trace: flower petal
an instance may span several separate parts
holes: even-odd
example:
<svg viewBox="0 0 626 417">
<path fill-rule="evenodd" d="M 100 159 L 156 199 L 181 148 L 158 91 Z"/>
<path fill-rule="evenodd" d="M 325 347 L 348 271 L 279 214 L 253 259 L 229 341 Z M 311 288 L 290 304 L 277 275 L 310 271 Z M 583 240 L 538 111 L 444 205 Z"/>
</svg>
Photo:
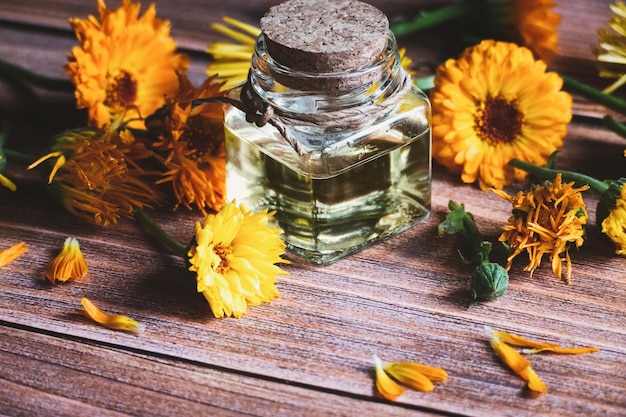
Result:
<svg viewBox="0 0 626 417">
<path fill-rule="evenodd" d="M 96 322 L 114 330 L 118 330 L 132 332 L 144 332 L 144 325 L 127 316 L 116 314 L 107 314 L 101 310 L 87 298 L 83 297 L 81 300 L 82 304 L 85 309 L 82 313 Z"/>
<path fill-rule="evenodd" d="M 373 357 L 375 365 L 376 381 L 376 386 L 379 393 L 385 398 L 392 401 L 396 401 L 397 397 L 405 393 L 405 390 L 394 381 L 390 378 L 384 370 L 382 362 L 380 358 L 375 354 Z"/>
</svg>

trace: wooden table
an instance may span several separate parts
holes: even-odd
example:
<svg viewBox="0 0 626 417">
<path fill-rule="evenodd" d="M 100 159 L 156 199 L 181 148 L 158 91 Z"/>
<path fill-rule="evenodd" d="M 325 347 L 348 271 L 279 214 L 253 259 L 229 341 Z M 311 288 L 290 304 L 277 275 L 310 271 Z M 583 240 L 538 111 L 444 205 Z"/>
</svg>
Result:
<svg viewBox="0 0 626 417">
<path fill-rule="evenodd" d="M 258 415 L 262 416 L 361 415 L 393 416 L 446 414 L 515 416 L 560 415 L 626 416 L 626 261 L 614 254 L 613 246 L 594 224 L 589 225 L 587 244 L 572 253 L 574 267 L 571 287 L 553 277 L 547 259 L 530 280 L 521 257 L 514 263 L 509 291 L 499 300 L 467 308 L 471 267 L 461 263 L 454 238 L 437 239 L 436 226 L 446 217 L 448 199 L 466 203 L 486 239 L 494 241 L 510 213 L 510 204 L 434 166 L 432 213 L 427 221 L 392 239 L 324 268 L 308 265 L 291 256 L 290 277 L 281 277 L 278 286 L 283 296 L 272 303 L 252 308 L 242 319 L 214 319 L 183 263 L 141 232 L 135 223 L 125 220 L 109 228 L 85 224 L 52 203 L 39 176 L 11 163 L 8 173 L 18 183 L 18 192 L 0 191 L 0 243 L 3 248 L 23 240 L 31 248 L 27 254 L 0 270 L 0 414 L 31 416 L 159 415 Z M 0 58 L 50 76 L 61 77 L 69 49 L 76 43 L 66 19 L 96 13 L 96 1 L 60 0 L 3 0 L 0 5 Z M 172 33 L 179 46 L 192 57 L 191 78 L 201 82 L 209 57 L 203 52 L 207 44 L 221 38 L 208 28 L 225 14 L 254 24 L 274 1 L 237 1 L 157 0 L 157 15 L 172 22 Z M 41 154 L 49 137 L 67 128 L 85 124 L 85 113 L 75 111 L 73 96 L 37 90 L 36 97 L 2 83 L 0 99 L 11 126 L 10 147 Z M 575 116 L 558 161 L 561 168 L 581 171 L 599 178 L 623 177 L 625 140 L 603 129 L 599 118 L 606 110 L 576 98 Z M 562 0 L 561 52 L 553 67 L 599 86 L 608 84 L 597 77 L 590 46 L 596 43 L 596 30 L 606 22 L 610 13 L 606 1 Z M 489 346 L 485 325 L 571 346 L 598 346 L 600 352 L 583 355 L 535 355 L 532 365 L 549 387 L 549 393 L 534 399 L 525 394 L 523 381 L 500 363 Z M 410 390 L 394 404 L 377 396 L 374 385 L 372 355 L 376 353 L 386 361 L 417 361 L 445 368 L 451 377 L 428 394 Z M 51 286 L 44 277 L 44 268 L 68 235 L 78 239 L 91 269 L 87 281 Z M 445 56 L 443 30 L 429 30 L 423 35 L 402 39 L 420 75 L 427 75 Z M 127 314 L 145 324 L 145 332 L 138 335 L 116 332 L 92 323 L 77 313 L 81 297 L 88 297 L 107 311 Z M 198 212 L 162 210 L 151 213 L 167 231 L 183 241 L 191 238 Z M 390 16 L 430 8 L 446 1 L 372 1 Z M 597 199 L 587 193 L 586 200 L 593 220 Z M 518 184 L 506 189 L 513 193 L 529 184 Z"/>
</svg>

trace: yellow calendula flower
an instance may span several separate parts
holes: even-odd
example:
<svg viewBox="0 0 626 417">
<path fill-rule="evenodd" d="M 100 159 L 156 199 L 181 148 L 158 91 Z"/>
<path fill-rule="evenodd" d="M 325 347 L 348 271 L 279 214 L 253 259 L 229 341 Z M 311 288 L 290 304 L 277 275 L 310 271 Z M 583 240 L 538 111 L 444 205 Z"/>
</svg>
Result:
<svg viewBox="0 0 626 417">
<path fill-rule="evenodd" d="M 209 64 L 207 68 L 206 74 L 210 77 L 217 75 L 219 80 L 224 82 L 223 89 L 227 90 L 246 81 L 250 67 L 250 62 L 254 52 L 254 48 L 257 39 L 261 32 L 260 28 L 245 23 L 233 18 L 223 17 L 224 24 L 215 23 L 211 25 L 211 29 L 234 40 L 237 43 L 227 42 L 214 42 L 208 46 L 207 51 L 214 59 Z M 407 70 L 410 75 L 414 73 L 408 69 L 413 61 L 405 54 L 405 48 L 400 48 L 399 52 L 402 66 Z"/>
<path fill-rule="evenodd" d="M 80 310 L 81 313 L 102 325 L 111 329 L 116 330 L 139 333 L 143 332 L 145 328 L 144 325 L 131 318 L 124 315 L 116 314 L 109 314 L 102 311 L 91 301 L 84 297 L 80 300 L 85 310 Z"/>
<path fill-rule="evenodd" d="M 268 224 L 274 213 L 268 213 L 267 209 L 254 214 L 242 204 L 238 206 L 234 200 L 222 207 L 219 213 L 206 216 L 204 222 L 196 224 L 195 238 L 188 252 L 189 270 L 196 273 L 197 288 L 206 298 L 216 318 L 232 316 L 238 318 L 245 314 L 248 306 L 254 306 L 264 302 L 269 302 L 281 295 L 276 286 L 276 276 L 289 274 L 275 264 L 289 262 L 281 258 L 285 250 L 285 245 L 280 237 L 282 230 Z"/>
<path fill-rule="evenodd" d="M 513 214 L 509 219 L 509 224 L 504 226 L 499 240 L 510 246 L 512 253 L 508 258 L 506 269 L 510 269 L 513 259 L 519 254 L 526 250 L 530 263 L 524 268 L 532 275 L 535 269 L 540 265 L 543 255 L 548 254 L 550 258 L 554 275 L 570 284 L 571 274 L 571 261 L 568 248 L 573 244 L 578 248 L 584 243 L 585 235 L 585 228 L 588 218 L 586 207 L 581 192 L 587 190 L 589 186 L 574 187 L 574 181 L 563 185 L 560 172 L 552 182 L 546 181 L 545 185 L 535 186 L 528 192 L 521 191 L 513 197 L 500 190 L 493 190 L 496 194 L 510 202 L 513 207 Z M 562 269 L 563 260 L 566 264 L 566 270 L 564 275 Z"/>
<path fill-rule="evenodd" d="M 0 268 L 12 262 L 22 255 L 28 251 L 28 247 L 25 246 L 25 242 L 21 242 L 14 245 L 9 248 L 0 251 Z"/>
<path fill-rule="evenodd" d="M 433 382 L 441 382 L 446 380 L 448 376 L 446 371 L 440 368 L 430 366 L 414 362 L 396 362 L 383 364 L 382 360 L 375 354 L 374 359 L 376 378 L 376 384 L 378 392 L 384 397 L 394 402 L 398 396 L 403 394 L 406 391 L 393 380 L 395 379 L 401 383 L 421 392 L 431 392 L 434 388 Z"/>
<path fill-rule="evenodd" d="M 527 173 L 506 164 L 515 157 L 535 164 L 543 165 L 554 151 L 562 146 L 571 116 L 572 97 L 561 89 L 563 81 L 556 73 L 547 72 L 545 63 L 535 60 L 528 49 L 514 44 L 488 40 L 465 50 L 458 60 L 450 59 L 437 68 L 434 87 L 431 93 L 433 112 L 433 157 L 452 172 L 460 173 L 463 183 L 477 182 L 482 189 L 496 188 L 500 189 L 514 181 L 524 180 Z"/>
<path fill-rule="evenodd" d="M 47 159 L 57 159 L 49 177 L 55 196 L 69 212 L 90 222 L 107 226 L 116 223 L 120 216 L 133 217 L 133 208 L 151 207 L 162 202 L 163 197 L 154 189 L 153 174 L 143 170 L 138 163 L 151 157 L 152 153 L 127 130 L 118 132 L 105 130 L 84 128 L 66 132 L 56 137 L 53 142 L 51 152 L 29 166 L 33 169 Z"/>
<path fill-rule="evenodd" d="M 65 70 L 76 87 L 75 93 L 78 107 L 88 109 L 90 126 L 99 128 L 111 124 L 118 124 L 148 116 L 164 104 L 164 96 L 174 94 L 178 88 L 178 73 L 186 70 L 189 64 L 188 56 L 175 53 L 176 45 L 170 34 L 170 23 L 157 18 L 154 4 L 149 5 L 142 15 L 138 16 L 142 4 L 124 0 L 117 10 L 109 10 L 103 0 L 98 0 L 99 19 L 91 15 L 86 19 L 71 18 L 69 21 L 80 44 L 72 48 Z M 141 127 L 142 122 L 135 122 L 130 126 Z"/>
<path fill-rule="evenodd" d="M 626 180 L 617 182 L 611 187 L 614 188 L 614 203 L 604 210 L 606 213 L 601 225 L 602 229 L 602 233 L 606 234 L 614 243 L 616 248 L 615 253 L 622 256 L 626 256 Z M 602 216 L 600 213 L 600 204 L 598 205 L 598 215 Z"/>
<path fill-rule="evenodd" d="M 617 1 L 609 6 L 613 14 L 608 22 L 608 28 L 600 28 L 598 31 L 598 47 L 596 51 L 598 60 L 601 64 L 599 75 L 606 78 L 617 78 L 615 82 L 603 91 L 610 94 L 623 85 L 626 81 L 626 6 L 623 1 Z"/>
<path fill-rule="evenodd" d="M 62 249 L 58 255 L 47 265 L 45 272 L 48 279 L 52 284 L 56 284 L 56 281 L 64 282 L 70 280 L 86 277 L 88 272 L 88 267 L 77 240 L 72 237 L 68 237 L 65 241 Z"/>
<path fill-rule="evenodd" d="M 225 190 L 225 162 L 223 116 L 223 108 L 221 103 L 204 103 L 192 109 L 192 102 L 197 99 L 221 96 L 222 83 L 217 83 L 214 77 L 207 78 L 197 90 L 185 76 L 181 75 L 179 83 L 181 88 L 173 98 L 166 97 L 166 105 L 145 121 L 148 130 L 155 141 L 152 146 L 165 168 L 164 176 L 156 183 L 171 183 L 177 201 L 176 206 L 182 204 L 191 210 L 193 204 L 206 216 L 208 209 L 219 211 L 224 204 Z"/>
<path fill-rule="evenodd" d="M 211 25 L 211 29 L 232 39 L 238 43 L 224 42 L 215 42 L 208 46 L 207 51 L 214 59 L 208 65 L 206 73 L 209 77 L 218 76 L 220 81 L 225 81 L 223 89 L 229 89 L 245 81 L 246 81 L 250 65 L 251 58 L 254 52 L 254 47 L 257 38 L 261 32 L 260 28 L 245 23 L 238 20 L 227 17 L 223 17 L 224 24 L 215 23 Z"/>
</svg>

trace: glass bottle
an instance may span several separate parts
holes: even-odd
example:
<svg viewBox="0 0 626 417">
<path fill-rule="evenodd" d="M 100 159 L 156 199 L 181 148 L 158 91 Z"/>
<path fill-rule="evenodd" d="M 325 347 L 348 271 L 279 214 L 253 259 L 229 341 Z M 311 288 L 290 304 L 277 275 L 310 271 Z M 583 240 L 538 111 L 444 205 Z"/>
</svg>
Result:
<svg viewBox="0 0 626 417">
<path fill-rule="evenodd" d="M 225 106 L 226 184 L 227 200 L 235 199 L 254 211 L 266 208 L 277 211 L 273 219 L 284 232 L 283 238 L 290 252 L 314 264 L 327 264 L 405 230 L 426 218 L 430 211 L 431 177 L 431 127 L 430 104 L 425 94 L 415 87 L 400 63 L 400 58 L 393 33 L 386 29 L 384 49 L 370 64 L 331 73 L 292 67 L 274 59 L 269 50 L 265 30 L 257 40 L 247 83 L 230 91 L 228 96 L 236 101 L 251 94 L 263 110 L 271 106 L 270 123 L 249 123 L 250 115 L 235 106 Z"/>
</svg>

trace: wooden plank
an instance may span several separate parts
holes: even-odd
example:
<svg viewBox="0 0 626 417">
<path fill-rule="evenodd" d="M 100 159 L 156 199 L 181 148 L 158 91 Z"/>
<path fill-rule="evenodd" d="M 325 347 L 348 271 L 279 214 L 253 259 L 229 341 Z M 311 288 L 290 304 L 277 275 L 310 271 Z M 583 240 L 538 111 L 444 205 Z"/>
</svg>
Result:
<svg viewBox="0 0 626 417">
<path fill-rule="evenodd" d="M 119 415 L 166 416 L 178 415 L 261 416 L 326 415 L 348 415 L 365 400 L 369 411 L 386 415 L 414 415 L 416 411 L 430 416 L 430 411 L 399 404 L 390 404 L 382 400 L 345 396 L 335 392 L 321 391 L 304 386 L 290 385 L 277 381 L 226 371 L 221 367 L 209 367 L 189 361 L 181 361 L 161 356 L 157 357 L 136 351 L 131 352 L 95 346 L 82 340 L 70 340 L 10 327 L 0 327 L 0 413 L 14 414 L 18 410 L 25 415 L 47 415 L 54 410 L 55 416 L 98 415 L 114 416 Z"/>
<path fill-rule="evenodd" d="M 0 189 L 0 231 L 3 245 L 25 240 L 31 249 L 25 256 L 0 270 L 0 413 L 38 414 L 54 408 L 61 415 L 120 413 L 170 415 L 179 410 L 225 415 L 255 414 L 360 414 L 363 408 L 386 416 L 433 411 L 471 415 L 623 415 L 626 411 L 626 326 L 625 317 L 626 281 L 625 260 L 614 256 L 612 246 L 594 224 L 588 227 L 589 242 L 573 255 L 574 275 L 569 287 L 552 277 L 547 259 L 531 281 L 520 258 L 512 270 L 509 292 L 500 300 L 467 309 L 467 289 L 471 268 L 460 263 L 454 238 L 436 239 L 436 226 L 445 216 L 448 199 L 464 202 L 486 237 L 493 241 L 510 213 L 510 205 L 493 194 L 460 184 L 458 177 L 435 165 L 433 189 L 433 212 L 427 221 L 399 236 L 328 267 L 309 266 L 292 257 L 291 276 L 279 279 L 283 296 L 271 304 L 253 308 L 243 319 L 214 320 L 203 298 L 195 292 L 194 278 L 185 273 L 184 263 L 166 253 L 128 220 L 108 229 L 84 224 L 51 203 L 37 177 L 12 163 L 9 173 L 20 182 L 17 194 Z M 55 0 L 42 9 L 40 1 L 26 0 L 0 3 L 0 38 L 0 57 L 58 77 L 74 39 L 65 27 L 67 15 L 86 15 L 95 3 Z M 536 399 L 526 398 L 521 380 L 503 367 L 491 352 L 484 330 L 487 325 L 576 346 L 593 345 L 602 348 L 598 353 L 576 356 L 543 355 L 534 357 L 533 366 L 551 389 L 549 394 Z M 157 3 L 160 17 L 171 19 L 182 46 L 194 53 L 192 72 L 200 80 L 208 58 L 201 53 L 205 44 L 216 38 L 207 25 L 219 19 L 218 10 L 253 23 L 270 2 L 223 2 L 207 14 L 201 1 L 165 2 Z M 572 124 L 558 163 L 563 168 L 583 171 L 602 179 L 622 176 L 624 140 L 604 130 L 597 121 L 577 118 Z M 81 114 L 73 112 L 71 96 L 51 96 L 25 114 L 29 102 L 3 87 L 0 97 L 13 105 L 11 126 L 16 128 L 11 143 L 25 150 L 43 149 L 49 137 L 67 126 L 67 120 L 81 122 Z M 388 361 L 415 360 L 446 368 L 451 378 L 428 395 L 410 391 L 394 407 L 374 396 L 371 356 L 376 353 Z M 560 6 L 564 18 L 562 67 L 597 81 L 589 48 L 596 29 L 608 16 L 605 2 L 576 0 Z M 44 278 L 43 269 L 69 234 L 78 238 L 90 264 L 88 280 L 51 287 Z M 117 333 L 97 326 L 74 312 L 85 295 L 106 310 L 128 314 L 145 323 L 147 331 L 139 336 Z M 199 214 L 163 208 L 153 215 L 175 237 L 188 242 Z M 432 34 L 411 41 L 411 51 L 428 51 L 427 59 L 417 53 L 418 65 L 434 65 L 441 51 L 432 49 L 445 42 Z M 54 109 L 58 119 L 43 124 L 41 117 Z M 604 110 L 590 105 L 586 114 L 596 117 Z M 587 198 L 592 219 L 598 198 Z M 406 9 L 406 2 L 397 1 L 388 6 Z M 508 187 L 512 193 L 525 185 Z"/>
</svg>

